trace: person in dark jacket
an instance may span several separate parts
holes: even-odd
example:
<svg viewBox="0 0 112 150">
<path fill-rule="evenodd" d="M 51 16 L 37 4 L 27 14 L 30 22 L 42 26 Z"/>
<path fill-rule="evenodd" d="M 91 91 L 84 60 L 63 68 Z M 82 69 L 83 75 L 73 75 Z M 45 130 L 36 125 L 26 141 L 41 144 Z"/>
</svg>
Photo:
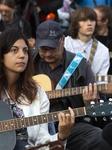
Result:
<svg viewBox="0 0 112 150">
<path fill-rule="evenodd" d="M 46 16 L 50 13 L 51 13 L 51 12 L 55 14 L 55 19 L 54 20 L 58 22 L 59 20 L 58 16 L 57 9 L 61 8 L 63 5 L 63 0 L 35 0 L 37 6 L 37 10 L 39 17 L 39 23 L 40 23 L 46 20 Z M 31 18 L 30 14 L 31 14 L 30 10 L 29 10 L 26 17 L 29 21 L 31 19 L 30 16 Z M 29 0 L 25 1 L 27 3 L 25 4 L 24 2 L 24 5 L 27 5 L 29 2 Z"/>
<path fill-rule="evenodd" d="M 112 148 L 112 123 L 108 123 L 110 124 L 106 125 L 104 129 L 103 128 L 102 136 Z"/>
<path fill-rule="evenodd" d="M 58 14 L 57 13 L 57 9 L 62 7 L 63 3 L 63 0 L 38 0 L 40 1 L 36 0 L 37 2 L 37 10 L 39 14 L 39 19 L 40 23 L 46 20 L 46 16 L 50 13 L 51 13 L 51 12 L 55 14 L 55 16 L 54 20 L 58 22 L 59 20 Z"/>
<path fill-rule="evenodd" d="M 112 11 L 110 7 L 106 5 L 99 5 L 95 7 L 94 10 L 96 12 L 97 16 L 97 22 L 99 29 L 97 33 L 96 39 L 100 41 L 102 43 L 107 47 L 109 48 L 109 52 L 112 52 Z M 110 59 L 110 66 L 108 72 L 108 74 L 112 74 L 112 59 Z"/>
<path fill-rule="evenodd" d="M 102 4 L 103 5 L 99 5 L 94 8 L 95 13 L 96 11 L 97 17 L 97 23 L 99 30 L 97 32 L 96 39 L 105 45 L 109 50 L 109 52 L 112 52 L 112 11 L 110 7 L 108 5 Z M 112 75 L 112 58 L 110 58 L 110 66 L 108 70 L 108 75 Z M 107 99 L 112 98 L 112 95 L 111 94 L 107 96 L 103 95 L 100 95 L 102 99 L 109 100 Z"/>
<path fill-rule="evenodd" d="M 36 33 L 36 43 L 35 47 L 39 49 L 34 51 L 33 56 L 35 68 L 35 75 L 42 74 L 44 74 L 48 76 L 58 85 L 59 82 L 65 71 L 68 67 L 71 62 L 76 55 L 70 52 L 68 52 L 64 49 L 63 44 L 64 46 L 64 38 L 63 34 L 62 29 L 58 23 L 54 21 L 49 20 L 42 23 L 38 26 Z M 51 100 L 51 105 L 50 110 L 51 112 L 63 110 L 67 109 L 70 105 L 73 108 L 77 108 L 85 106 L 87 107 L 90 103 L 91 101 L 98 102 L 97 91 L 97 85 L 93 82 L 95 82 L 93 74 L 89 64 L 87 63 L 86 59 L 83 58 L 82 60 L 76 69 L 68 80 L 64 87 L 65 88 L 69 88 L 82 86 L 86 86 L 83 91 L 83 98 L 81 94 L 77 95 L 71 96 L 71 92 L 67 92 L 67 91 L 61 95 L 66 94 L 67 97 L 61 97 L 58 101 L 55 99 Z M 111 149 L 107 143 L 103 140 L 101 135 L 102 131 L 101 129 L 94 126 L 89 123 L 89 118 L 84 117 L 80 117 L 75 120 L 75 122 L 76 122 L 68 139 L 67 140 L 67 145 L 66 147 L 71 150 L 77 149 L 80 150 L 100 150 Z M 92 84 L 94 84 L 94 89 L 92 93 L 91 94 L 92 88 Z M 66 74 L 64 78 L 68 77 Z M 56 89 L 58 89 L 58 86 L 56 86 Z M 68 74 L 70 73 L 68 70 Z M 85 85 L 89 85 L 88 87 Z M 78 93 L 79 91 L 75 92 Z M 93 83 L 91 84 L 88 83 Z M 81 87 L 80 90 L 81 92 Z"/>
<path fill-rule="evenodd" d="M 0 20 L 0 31 L 1 33 L 6 30 L 11 28 L 15 28 L 19 29 L 26 35 L 30 42 L 30 38 L 32 38 L 32 33 L 30 23 L 25 19 L 19 16 L 16 12 L 16 4 L 14 0 L 0 0 L 0 17 L 1 15 Z M 32 42 L 33 46 L 35 43 L 35 39 L 33 43 Z"/>
<path fill-rule="evenodd" d="M 36 29 L 39 24 L 46 20 L 46 17 L 49 17 L 49 14 L 52 13 L 53 13 L 55 17 L 54 20 L 58 22 L 59 22 L 59 18 L 58 15 L 57 10 L 63 6 L 63 0 L 34 0 L 31 2 L 30 0 L 26 0 L 24 4 L 23 3 L 22 8 L 24 8 L 22 12 L 23 15 L 26 15 L 24 16 L 31 24 L 33 35 L 34 36 L 36 37 L 35 32 L 36 34 Z M 27 8 L 28 6 L 28 10 Z"/>
</svg>

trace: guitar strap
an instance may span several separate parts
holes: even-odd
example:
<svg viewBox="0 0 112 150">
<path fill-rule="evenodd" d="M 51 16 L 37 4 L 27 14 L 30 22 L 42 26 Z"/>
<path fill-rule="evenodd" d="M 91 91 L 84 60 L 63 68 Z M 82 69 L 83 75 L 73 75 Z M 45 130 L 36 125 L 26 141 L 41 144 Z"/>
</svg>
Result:
<svg viewBox="0 0 112 150">
<path fill-rule="evenodd" d="M 94 37 L 93 42 L 90 55 L 89 61 L 88 61 L 91 67 L 92 61 L 93 63 L 93 58 L 97 48 L 98 43 L 97 38 L 96 40 Z"/>
<path fill-rule="evenodd" d="M 71 76 L 78 66 L 83 58 L 83 56 L 79 53 L 77 53 L 68 67 L 65 71 L 62 77 L 57 85 L 55 89 L 58 90 L 58 89 L 62 89 L 65 85 Z"/>
</svg>

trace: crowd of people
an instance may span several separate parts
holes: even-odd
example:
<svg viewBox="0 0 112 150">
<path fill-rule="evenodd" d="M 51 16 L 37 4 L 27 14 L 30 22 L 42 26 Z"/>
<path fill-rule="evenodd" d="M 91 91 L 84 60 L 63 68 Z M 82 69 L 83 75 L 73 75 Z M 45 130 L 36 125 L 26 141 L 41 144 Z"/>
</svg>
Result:
<svg viewBox="0 0 112 150">
<path fill-rule="evenodd" d="M 101 76 L 112 75 L 112 60 L 110 57 L 109 52 L 111 52 L 112 40 L 111 30 L 112 26 L 112 16 L 111 1 L 94 1 L 88 1 L 78 0 L 43 0 L 39 1 L 37 0 L 33 1 L 7 0 L 0 0 L 0 58 L 1 62 L 0 69 L 0 98 L 4 103 L 8 104 L 12 112 L 14 119 L 22 119 L 29 118 L 31 119 L 22 121 L 22 128 L 16 128 L 17 123 L 11 122 L 10 126 L 3 124 L 4 119 L 0 117 L 0 139 L 4 138 L 4 129 L 16 129 L 15 135 L 16 135 L 16 144 L 1 143 L 0 149 L 5 150 L 7 146 L 11 150 L 24 150 L 28 145 L 35 146 L 41 141 L 42 145 L 45 141 L 58 141 L 63 145 L 65 150 L 112 150 L 112 145 L 111 143 L 112 137 L 110 133 L 112 130 L 111 116 L 105 117 L 106 120 L 103 120 L 103 117 L 91 117 L 86 115 L 86 110 L 91 103 L 98 104 L 104 97 L 104 101 L 108 101 L 112 94 L 111 90 L 107 88 L 105 91 L 98 91 L 98 85 L 107 84 L 107 81 L 97 82 L 95 80 L 95 75 Z M 47 75 L 51 81 L 53 90 L 60 92 L 63 89 L 69 89 L 64 92 L 58 94 L 56 98 L 52 98 L 48 97 L 45 91 L 41 87 L 40 81 L 34 80 L 33 76 L 43 75 L 41 74 Z M 52 119 L 52 121 L 47 118 L 48 113 L 53 114 L 57 117 L 56 121 Z M 45 115 L 41 123 L 38 125 L 38 119 L 34 116 L 39 116 Z M 80 115 L 81 112 L 73 112 L 78 108 L 84 108 L 84 114 Z M 33 127 L 29 121 L 33 122 L 30 117 L 34 117 Z M 61 11 L 66 12 L 60 15 L 59 15 Z M 64 23 L 68 23 L 65 29 Z M 72 91 L 74 87 L 77 91 Z M 58 111 L 57 116 L 54 114 Z M 53 12 L 53 19 L 51 15 L 51 14 Z M 66 114 L 63 110 L 67 110 Z M 77 90 L 80 86 L 80 91 Z"/>
</svg>

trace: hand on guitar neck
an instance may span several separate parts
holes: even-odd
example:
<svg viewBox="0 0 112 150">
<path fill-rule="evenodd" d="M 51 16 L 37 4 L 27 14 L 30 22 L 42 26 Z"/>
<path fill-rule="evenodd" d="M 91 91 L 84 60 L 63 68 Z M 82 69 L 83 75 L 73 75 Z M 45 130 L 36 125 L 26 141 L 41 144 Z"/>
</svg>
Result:
<svg viewBox="0 0 112 150">
<path fill-rule="evenodd" d="M 112 95 L 112 82 L 111 82 L 107 84 L 106 90 L 102 90 L 98 92 L 101 94 L 106 95 Z"/>
<path fill-rule="evenodd" d="M 91 83 L 90 82 L 89 86 L 86 86 L 83 90 L 83 100 L 85 104 L 85 106 L 88 106 L 92 100 L 93 101 L 96 103 L 98 102 L 98 90 L 100 94 L 107 95 L 111 95 L 112 93 L 112 82 L 111 82 L 107 84 L 96 85 L 98 84 L 94 83 L 93 87 Z M 102 91 L 101 89 L 102 86 Z"/>
<path fill-rule="evenodd" d="M 96 103 L 98 102 L 98 94 L 97 85 L 95 82 L 93 86 L 92 86 L 91 82 L 88 87 L 87 85 L 83 90 L 83 99 L 85 106 L 88 106 L 92 100 L 93 101 Z"/>
<path fill-rule="evenodd" d="M 33 76 L 33 79 L 39 83 L 41 87 L 45 90 L 47 95 L 50 100 L 51 101 L 55 100 L 54 99 L 63 97 L 76 95 L 81 94 L 83 94 L 83 99 L 86 107 L 87 106 L 90 104 L 90 101 L 94 101 L 97 102 L 98 100 L 98 91 L 101 94 L 107 95 L 111 95 L 112 93 L 112 82 L 111 82 L 107 84 L 102 84 L 96 85 L 96 84 L 92 86 L 91 84 L 88 86 L 75 87 L 64 89 L 57 90 L 53 90 L 53 85 L 49 77 L 45 75 L 41 74 L 39 75 Z M 98 81 L 107 81 L 107 76 L 96 76 L 95 80 L 96 79 Z M 111 81 L 111 76 L 108 76 L 108 81 Z"/>
<path fill-rule="evenodd" d="M 58 134 L 58 138 L 61 143 L 63 143 L 63 141 L 67 139 L 70 134 L 75 121 L 75 116 L 73 111 L 69 106 L 68 110 L 69 108 L 70 114 L 66 113 L 68 114 L 65 114 L 61 112 L 58 114 L 59 122 L 58 129 L 59 133 Z"/>
</svg>

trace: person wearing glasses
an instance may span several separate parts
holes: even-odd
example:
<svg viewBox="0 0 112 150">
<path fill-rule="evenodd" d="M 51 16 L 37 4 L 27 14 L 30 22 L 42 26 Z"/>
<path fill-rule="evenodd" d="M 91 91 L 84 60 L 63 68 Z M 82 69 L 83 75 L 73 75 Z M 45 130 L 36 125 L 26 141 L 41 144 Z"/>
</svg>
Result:
<svg viewBox="0 0 112 150">
<path fill-rule="evenodd" d="M 96 38 L 98 40 L 102 43 L 107 47 L 108 47 L 110 53 L 111 51 L 112 53 L 112 9 L 107 5 L 99 5 L 95 7 L 94 8 L 95 13 L 96 11 L 97 17 L 97 21 L 98 27 L 99 29 L 97 33 Z M 112 72 L 112 57 L 110 60 L 110 66 L 108 71 L 108 75 L 109 73 L 111 76 Z"/>
<path fill-rule="evenodd" d="M 30 46 L 33 47 L 35 43 L 35 39 L 33 38 L 32 37 L 32 33 L 30 23 L 25 19 L 19 16 L 16 12 L 16 5 L 15 0 L 0 0 L 0 33 L 1 33 L 5 30 L 12 28 L 16 28 L 21 30 L 27 37 L 29 40 Z"/>
<path fill-rule="evenodd" d="M 72 53 L 67 51 L 64 47 L 64 41 L 65 37 L 63 34 L 62 28 L 60 26 L 57 22 L 51 20 L 43 22 L 39 25 L 36 31 L 36 43 L 35 47 L 38 49 L 33 51 L 33 55 L 35 71 L 35 75 L 44 74 L 46 75 L 56 83 L 56 85 L 58 84 L 65 71 L 68 67 L 71 62 L 76 55 Z M 81 107 L 89 105 L 91 101 L 98 102 L 97 89 L 97 85 L 96 85 L 92 71 L 87 61 L 83 58 L 77 68 L 73 73 L 63 88 L 69 88 L 81 86 L 86 86 L 83 91 L 83 96 L 81 95 L 76 95 L 72 96 L 62 97 L 59 99 L 54 99 L 51 101 L 50 112 L 65 110 L 69 108 L 67 107 L 76 108 Z M 90 150 L 111 150 L 110 146 L 103 140 L 101 135 L 102 131 L 103 130 L 92 125 L 86 117 L 80 117 L 75 119 L 75 125 L 74 125 L 70 135 L 67 139 L 67 144 L 66 148 L 73 150 L 77 149 L 78 150 L 85 150 L 83 149 Z M 57 132 L 58 124 L 58 122 L 55 122 L 56 133 Z M 94 91 L 92 88 L 92 84 L 94 84 Z M 85 85 L 90 85 L 88 86 Z"/>
</svg>

